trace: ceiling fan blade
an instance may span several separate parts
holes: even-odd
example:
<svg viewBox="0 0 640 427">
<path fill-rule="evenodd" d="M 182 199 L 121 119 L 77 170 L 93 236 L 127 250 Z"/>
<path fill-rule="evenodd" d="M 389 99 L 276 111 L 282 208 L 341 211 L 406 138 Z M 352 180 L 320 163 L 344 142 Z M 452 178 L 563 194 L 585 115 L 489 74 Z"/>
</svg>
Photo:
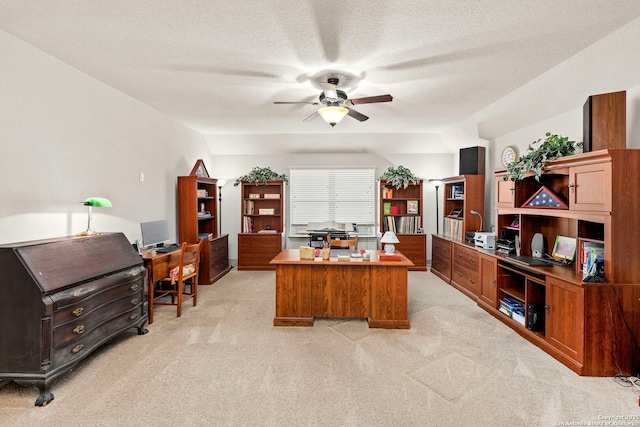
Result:
<svg viewBox="0 0 640 427">
<path fill-rule="evenodd" d="M 349 108 L 348 115 L 352 117 L 361 122 L 365 121 L 369 119 L 369 117 L 362 114 L 353 109 Z"/>
<path fill-rule="evenodd" d="M 387 94 L 383 95 L 367 97 L 354 99 L 350 99 L 351 103 L 354 105 L 364 104 L 369 103 L 388 102 L 392 101 L 393 97 L 391 95 Z"/>
<path fill-rule="evenodd" d="M 327 82 L 323 82 L 319 84 L 323 89 L 324 94 L 327 99 L 336 100 L 338 99 L 337 90 L 337 86 L 334 84 Z"/>
<path fill-rule="evenodd" d="M 318 117 L 319 115 L 319 113 L 317 111 L 312 114 L 304 119 L 303 121 L 306 122 L 311 121 Z"/>
<path fill-rule="evenodd" d="M 319 102 L 289 102 L 277 101 L 272 102 L 275 104 L 306 104 L 315 105 L 319 105 Z"/>
</svg>

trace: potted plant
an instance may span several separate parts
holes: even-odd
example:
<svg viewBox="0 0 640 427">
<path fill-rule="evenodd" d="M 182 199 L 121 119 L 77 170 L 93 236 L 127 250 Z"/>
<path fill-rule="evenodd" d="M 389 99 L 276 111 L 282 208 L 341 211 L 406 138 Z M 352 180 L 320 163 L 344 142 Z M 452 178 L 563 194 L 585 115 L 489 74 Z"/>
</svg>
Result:
<svg viewBox="0 0 640 427">
<path fill-rule="evenodd" d="M 404 188 L 406 189 L 410 184 L 417 184 L 421 182 L 421 179 L 413 174 L 409 169 L 401 165 L 396 168 L 390 167 L 380 176 L 379 180 L 384 180 L 388 183 L 392 185 L 397 189 Z"/>
<path fill-rule="evenodd" d="M 269 167 L 261 168 L 257 166 L 251 170 L 251 172 L 236 179 L 234 186 L 238 186 L 242 181 L 246 181 L 250 183 L 255 183 L 256 185 L 263 184 L 267 184 L 269 180 L 281 180 L 288 184 L 288 179 L 286 175 L 277 173 L 273 171 Z"/>
<path fill-rule="evenodd" d="M 547 162 L 565 156 L 575 154 L 576 148 L 582 147 L 583 143 L 569 140 L 569 138 L 547 132 L 544 139 L 539 139 L 529 144 L 527 152 L 515 161 L 507 165 L 507 173 L 503 179 L 515 181 L 524 179 L 529 172 L 535 173 L 535 179 L 539 182 L 544 167 Z"/>
</svg>

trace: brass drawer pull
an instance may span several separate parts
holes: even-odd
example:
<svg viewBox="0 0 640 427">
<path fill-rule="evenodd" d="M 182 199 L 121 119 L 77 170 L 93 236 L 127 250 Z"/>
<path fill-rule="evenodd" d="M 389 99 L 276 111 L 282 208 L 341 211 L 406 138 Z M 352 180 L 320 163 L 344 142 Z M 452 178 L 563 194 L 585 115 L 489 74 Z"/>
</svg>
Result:
<svg viewBox="0 0 640 427">
<path fill-rule="evenodd" d="M 133 320 L 137 318 L 138 317 L 137 313 L 133 313 L 130 315 L 130 319 Z"/>
<path fill-rule="evenodd" d="M 85 309 L 81 307 L 73 310 L 72 313 L 74 316 L 78 317 L 83 314 L 84 310 Z"/>
<path fill-rule="evenodd" d="M 135 298 L 131 300 L 131 304 L 134 305 L 136 305 L 138 303 L 138 299 L 136 298 Z"/>
<path fill-rule="evenodd" d="M 135 284 L 133 285 L 129 288 L 133 291 L 137 291 L 138 289 L 138 284 Z"/>
<path fill-rule="evenodd" d="M 84 345 L 83 344 L 79 344 L 72 349 L 72 353 L 76 354 L 77 353 L 81 351 L 84 347 Z"/>
<path fill-rule="evenodd" d="M 82 334 L 85 330 L 85 326 L 83 325 L 77 325 L 73 330 L 74 333 L 78 334 Z"/>
</svg>

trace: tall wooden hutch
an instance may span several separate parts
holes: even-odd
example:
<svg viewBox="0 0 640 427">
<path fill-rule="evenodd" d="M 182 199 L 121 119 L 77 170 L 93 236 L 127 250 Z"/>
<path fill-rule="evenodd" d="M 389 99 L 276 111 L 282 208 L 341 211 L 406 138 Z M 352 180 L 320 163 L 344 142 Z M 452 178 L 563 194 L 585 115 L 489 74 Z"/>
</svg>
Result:
<svg viewBox="0 0 640 427">
<path fill-rule="evenodd" d="M 199 285 L 210 285 L 230 271 L 228 252 L 228 235 L 220 235 L 218 230 L 217 179 L 210 178 L 202 160 L 198 160 L 189 176 L 178 176 L 178 234 L 179 242 L 195 243 L 202 239 L 201 258 L 199 269 Z"/>
<path fill-rule="evenodd" d="M 265 183 L 261 182 L 257 183 L 245 181 L 241 181 L 241 225 L 242 231 L 238 236 L 238 270 L 275 270 L 275 266 L 269 264 L 272 259 L 282 251 L 284 226 L 284 180 L 270 180 Z"/>
<path fill-rule="evenodd" d="M 427 271 L 426 257 L 426 234 L 422 233 L 423 221 L 423 181 L 416 184 L 411 183 L 405 188 L 395 188 L 391 183 L 381 180 L 379 185 L 380 189 L 380 232 L 394 231 L 400 242 L 395 245 L 396 249 L 415 264 L 409 270 Z"/>
</svg>

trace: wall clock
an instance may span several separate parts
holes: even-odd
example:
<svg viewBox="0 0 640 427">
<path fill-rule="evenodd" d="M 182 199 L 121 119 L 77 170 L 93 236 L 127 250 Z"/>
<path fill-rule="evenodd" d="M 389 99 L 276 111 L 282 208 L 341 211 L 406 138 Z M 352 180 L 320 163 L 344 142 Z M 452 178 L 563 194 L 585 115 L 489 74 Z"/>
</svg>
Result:
<svg viewBox="0 0 640 427">
<path fill-rule="evenodd" d="M 511 163 L 515 162 L 517 159 L 517 151 L 515 147 L 513 146 L 506 146 L 502 152 L 501 159 L 503 166 L 506 167 Z"/>
</svg>

